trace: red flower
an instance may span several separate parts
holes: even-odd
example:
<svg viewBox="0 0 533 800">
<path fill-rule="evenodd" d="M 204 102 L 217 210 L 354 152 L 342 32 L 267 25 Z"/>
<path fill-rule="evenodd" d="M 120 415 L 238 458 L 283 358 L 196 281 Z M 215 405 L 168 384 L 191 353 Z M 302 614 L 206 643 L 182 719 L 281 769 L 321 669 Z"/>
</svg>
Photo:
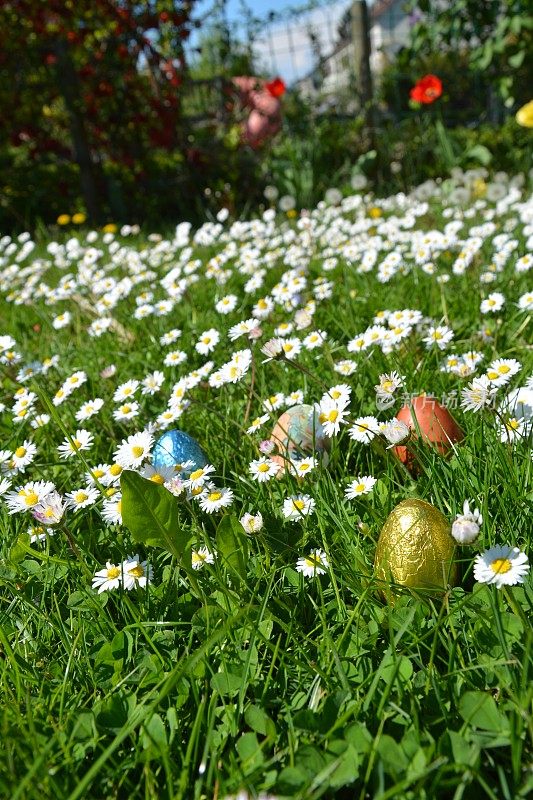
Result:
<svg viewBox="0 0 533 800">
<path fill-rule="evenodd" d="M 284 82 L 281 78 L 277 77 L 272 80 L 272 81 L 265 83 L 265 87 L 272 97 L 278 98 L 282 96 L 286 90 L 286 86 Z"/>
<path fill-rule="evenodd" d="M 419 80 L 411 90 L 410 93 L 410 99 L 418 103 L 431 104 L 442 95 L 442 82 L 436 75 L 428 74 Z"/>
</svg>

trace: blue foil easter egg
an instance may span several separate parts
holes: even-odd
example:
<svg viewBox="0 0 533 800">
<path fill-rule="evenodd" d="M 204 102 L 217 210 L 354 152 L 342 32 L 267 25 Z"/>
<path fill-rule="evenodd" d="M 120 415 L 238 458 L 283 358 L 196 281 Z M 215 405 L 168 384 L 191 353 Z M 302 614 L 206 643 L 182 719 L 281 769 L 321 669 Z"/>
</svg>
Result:
<svg viewBox="0 0 533 800">
<path fill-rule="evenodd" d="M 165 432 L 157 441 L 154 447 L 152 462 L 154 467 L 176 467 L 187 462 L 194 462 L 185 472 L 177 470 L 182 477 L 194 470 L 202 467 L 209 463 L 205 454 L 196 440 L 188 434 L 177 429 L 173 429 Z"/>
</svg>

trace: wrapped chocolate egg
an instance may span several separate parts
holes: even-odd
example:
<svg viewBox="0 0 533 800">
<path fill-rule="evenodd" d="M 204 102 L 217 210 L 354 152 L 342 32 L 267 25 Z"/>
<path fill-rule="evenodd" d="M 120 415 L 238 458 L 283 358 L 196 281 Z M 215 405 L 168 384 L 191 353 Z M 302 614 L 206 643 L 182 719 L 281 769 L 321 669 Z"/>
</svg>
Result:
<svg viewBox="0 0 533 800">
<path fill-rule="evenodd" d="M 376 549 L 374 565 L 376 578 L 381 581 L 395 583 L 408 588 L 439 594 L 448 586 L 456 583 L 458 575 L 457 566 L 453 561 L 455 544 L 451 534 L 451 525 L 444 515 L 435 507 L 421 499 L 409 499 L 402 502 L 395 507 L 386 520 L 379 537 Z"/>
<path fill-rule="evenodd" d="M 311 405 L 304 404 L 291 407 L 280 416 L 272 431 L 269 439 L 276 444 L 276 451 L 269 457 L 285 469 L 289 460 L 300 459 L 307 455 L 314 455 L 326 460 L 322 463 L 327 463 L 327 455 L 326 451 L 329 447 L 329 440 L 325 436 L 318 417 L 318 413 Z M 284 473 L 280 469 L 279 476 Z"/>
<path fill-rule="evenodd" d="M 416 437 L 420 434 L 422 440 L 430 444 L 442 455 L 446 455 L 451 452 L 454 444 L 460 442 L 464 437 L 464 433 L 447 409 L 431 397 L 422 395 L 414 398 L 400 409 L 396 417 L 410 428 L 412 437 Z M 413 466 L 413 460 L 407 446 L 401 445 L 394 448 L 394 451 L 400 460 L 410 468 Z"/>
<path fill-rule="evenodd" d="M 177 429 L 165 431 L 157 441 L 152 452 L 152 462 L 154 467 L 174 467 L 177 474 L 182 477 L 186 474 L 207 464 L 208 460 L 198 442 L 190 435 Z M 181 469 L 183 464 L 187 464 L 186 472 Z"/>
</svg>

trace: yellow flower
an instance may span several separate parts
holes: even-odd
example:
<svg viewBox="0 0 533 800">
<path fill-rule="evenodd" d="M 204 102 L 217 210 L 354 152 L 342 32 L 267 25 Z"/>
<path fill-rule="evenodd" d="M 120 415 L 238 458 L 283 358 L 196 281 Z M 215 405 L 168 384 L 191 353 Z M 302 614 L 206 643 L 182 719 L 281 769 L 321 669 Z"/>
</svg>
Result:
<svg viewBox="0 0 533 800">
<path fill-rule="evenodd" d="M 481 198 L 486 194 L 487 186 L 486 182 L 481 178 L 479 178 L 473 181 L 473 193 L 476 198 Z"/>
<path fill-rule="evenodd" d="M 102 229 L 104 233 L 116 233 L 117 229 L 117 225 L 113 223 L 107 223 Z"/>
<path fill-rule="evenodd" d="M 70 215 L 66 214 L 62 214 L 58 216 L 57 220 L 57 224 L 64 226 L 70 223 L 71 219 Z"/>
<path fill-rule="evenodd" d="M 296 210 L 297 209 L 289 209 L 286 213 L 288 218 L 291 219 L 293 219 L 297 217 L 298 213 Z"/>
<path fill-rule="evenodd" d="M 372 219 L 376 219 L 381 217 L 383 212 L 382 211 L 379 207 L 373 207 L 369 209 L 369 215 Z"/>
<path fill-rule="evenodd" d="M 79 213 L 75 213 L 72 217 L 72 222 L 75 224 L 83 224 L 86 220 L 86 216 L 84 213 L 78 212 Z"/>
<path fill-rule="evenodd" d="M 520 108 L 517 112 L 515 118 L 517 123 L 522 126 L 530 128 L 533 128 L 533 99 Z"/>
</svg>

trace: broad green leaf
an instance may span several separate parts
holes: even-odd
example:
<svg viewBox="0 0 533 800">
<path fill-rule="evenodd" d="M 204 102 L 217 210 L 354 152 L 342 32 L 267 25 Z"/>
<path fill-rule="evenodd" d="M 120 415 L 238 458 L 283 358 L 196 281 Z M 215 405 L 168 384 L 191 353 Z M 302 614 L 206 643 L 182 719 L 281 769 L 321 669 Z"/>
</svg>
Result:
<svg viewBox="0 0 533 800">
<path fill-rule="evenodd" d="M 252 705 L 245 710 L 245 720 L 248 726 L 254 731 L 264 736 L 269 736 L 274 737 L 276 733 L 276 729 L 274 723 L 265 711 L 258 706 Z"/>
<path fill-rule="evenodd" d="M 242 735 L 237 741 L 236 748 L 241 759 L 244 774 L 249 774 L 259 767 L 264 762 L 264 757 L 255 733 L 247 732 Z"/>
<path fill-rule="evenodd" d="M 180 531 L 177 504 L 175 497 L 164 487 L 142 477 L 134 471 L 127 470 L 122 473 L 121 478 L 122 502 L 122 514 L 123 522 L 129 529 L 135 541 L 147 545 L 161 547 L 180 559 L 185 551 L 189 536 L 187 532 Z"/>
<path fill-rule="evenodd" d="M 477 144 L 468 150 L 466 154 L 468 158 L 478 160 L 482 165 L 486 166 L 490 163 L 492 159 L 492 154 L 485 145 Z"/>
<path fill-rule="evenodd" d="M 213 690 L 216 690 L 219 694 L 233 696 L 240 690 L 242 683 L 242 677 L 243 676 L 228 672 L 221 672 L 214 675 L 211 679 L 211 686 Z"/>
<path fill-rule="evenodd" d="M 462 718 L 469 724 L 474 727 L 492 731 L 504 731 L 507 727 L 507 721 L 504 715 L 500 713 L 492 696 L 486 692 L 478 691 L 467 691 L 461 698 L 459 705 L 459 712 Z"/>
<path fill-rule="evenodd" d="M 168 746 L 165 725 L 160 715 L 154 713 L 142 727 L 142 737 L 143 747 L 147 749 L 152 747 L 162 752 L 166 750 Z"/>
<path fill-rule="evenodd" d="M 510 66 L 514 69 L 518 69 L 522 64 L 526 55 L 526 51 L 525 49 L 516 53 L 509 57 L 508 62 Z"/>
<path fill-rule="evenodd" d="M 248 554 L 248 543 L 245 531 L 237 518 L 233 515 L 227 514 L 221 520 L 217 529 L 216 538 L 217 551 L 221 558 L 231 570 L 235 574 L 242 580 L 246 579 L 246 574 Z"/>
</svg>

